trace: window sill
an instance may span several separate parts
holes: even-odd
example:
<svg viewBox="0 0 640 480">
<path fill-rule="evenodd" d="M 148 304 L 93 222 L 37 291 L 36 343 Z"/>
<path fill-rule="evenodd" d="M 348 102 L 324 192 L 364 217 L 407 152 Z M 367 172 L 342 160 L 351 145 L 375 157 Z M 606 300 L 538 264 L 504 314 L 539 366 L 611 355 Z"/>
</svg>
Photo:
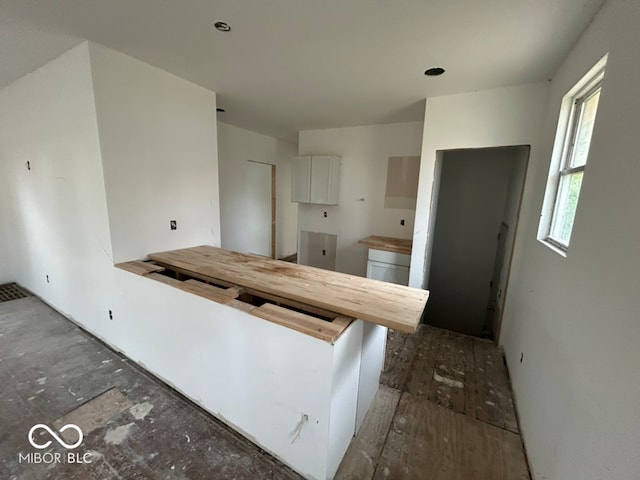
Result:
<svg viewBox="0 0 640 480">
<path fill-rule="evenodd" d="M 559 247 L 555 244 L 551 242 L 547 239 L 545 238 L 541 238 L 543 239 L 538 238 L 538 241 L 556 253 L 560 255 L 565 258 L 567 257 L 567 250 L 563 249 Z"/>
</svg>

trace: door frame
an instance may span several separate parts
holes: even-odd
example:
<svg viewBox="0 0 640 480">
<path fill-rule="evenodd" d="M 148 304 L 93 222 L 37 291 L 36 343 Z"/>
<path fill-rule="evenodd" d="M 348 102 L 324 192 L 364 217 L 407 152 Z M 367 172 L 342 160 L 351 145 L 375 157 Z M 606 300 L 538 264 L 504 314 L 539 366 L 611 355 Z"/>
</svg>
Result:
<svg viewBox="0 0 640 480">
<path fill-rule="evenodd" d="M 270 163 L 252 160 L 249 159 L 248 162 L 260 164 L 267 165 L 271 168 L 271 233 L 271 250 L 270 255 L 272 259 L 276 259 L 276 209 L 276 165 Z"/>
</svg>

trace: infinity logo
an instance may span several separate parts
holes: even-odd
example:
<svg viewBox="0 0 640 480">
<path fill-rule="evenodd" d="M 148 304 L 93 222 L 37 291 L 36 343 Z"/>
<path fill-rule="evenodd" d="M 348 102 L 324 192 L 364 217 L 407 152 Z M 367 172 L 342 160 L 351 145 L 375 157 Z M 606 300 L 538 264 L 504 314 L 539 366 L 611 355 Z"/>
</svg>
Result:
<svg viewBox="0 0 640 480">
<path fill-rule="evenodd" d="M 29 430 L 28 437 L 29 442 L 34 448 L 41 449 L 47 448 L 53 442 L 49 440 L 42 445 L 35 442 L 33 435 L 34 431 L 40 428 L 45 430 L 62 446 L 68 449 L 75 449 L 82 443 L 83 437 L 83 433 L 77 425 L 73 424 L 67 424 L 60 428 L 59 432 L 61 433 L 69 429 L 73 429 L 77 432 L 79 437 L 77 441 L 72 444 L 68 444 L 46 425 L 42 424 L 36 424 Z"/>
</svg>

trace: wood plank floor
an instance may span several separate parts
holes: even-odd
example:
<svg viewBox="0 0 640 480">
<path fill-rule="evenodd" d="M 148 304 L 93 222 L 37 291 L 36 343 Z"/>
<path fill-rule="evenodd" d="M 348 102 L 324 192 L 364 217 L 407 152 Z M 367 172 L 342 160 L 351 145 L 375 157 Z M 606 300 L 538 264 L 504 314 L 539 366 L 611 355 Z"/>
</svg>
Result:
<svg viewBox="0 0 640 480">
<path fill-rule="evenodd" d="M 516 433 L 518 429 L 507 372 L 500 352 L 492 342 L 425 325 L 414 335 L 407 335 L 389 330 L 385 366 L 381 379 L 381 384 L 409 392 L 417 398 L 426 398 L 437 404 Z"/>
<path fill-rule="evenodd" d="M 517 424 L 507 371 L 500 352 L 492 342 L 467 336 L 421 324 L 417 334 L 409 335 L 389 330 L 385 366 L 381 379 L 381 387 L 360 431 L 351 444 L 335 478 L 341 480 L 529 480 L 530 476 Z"/>
</svg>

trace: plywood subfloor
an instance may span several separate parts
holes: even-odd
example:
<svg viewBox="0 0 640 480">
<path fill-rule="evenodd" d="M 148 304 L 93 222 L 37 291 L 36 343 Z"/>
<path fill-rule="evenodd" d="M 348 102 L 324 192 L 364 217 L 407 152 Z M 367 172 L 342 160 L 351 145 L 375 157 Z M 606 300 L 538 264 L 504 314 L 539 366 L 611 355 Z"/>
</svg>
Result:
<svg viewBox="0 0 640 480">
<path fill-rule="evenodd" d="M 389 330 L 385 363 L 380 389 L 358 435 L 354 438 L 334 480 L 530 480 L 528 468 L 517 424 L 507 371 L 499 351 L 493 343 L 421 324 L 415 336 Z"/>
<path fill-rule="evenodd" d="M 400 479 L 417 480 L 528 480 L 529 476 L 519 435 L 490 425 L 436 404 L 424 398 L 418 398 L 405 392 L 401 398 L 378 465 L 373 480 Z"/>
<path fill-rule="evenodd" d="M 381 377 L 381 384 L 410 393 L 417 398 L 426 398 L 437 404 L 518 434 L 518 428 L 508 375 L 501 353 L 492 342 L 425 325 L 421 325 L 416 335 L 407 335 L 400 332 L 389 330 L 384 370 Z"/>
<path fill-rule="evenodd" d="M 395 389 L 381 385 L 374 401 L 362 424 L 360 431 L 351 444 L 340 466 L 335 478 L 343 480 L 360 480 L 373 478 L 377 465 L 376 460 L 380 458 L 395 411 L 401 396 L 401 392 Z"/>
</svg>

